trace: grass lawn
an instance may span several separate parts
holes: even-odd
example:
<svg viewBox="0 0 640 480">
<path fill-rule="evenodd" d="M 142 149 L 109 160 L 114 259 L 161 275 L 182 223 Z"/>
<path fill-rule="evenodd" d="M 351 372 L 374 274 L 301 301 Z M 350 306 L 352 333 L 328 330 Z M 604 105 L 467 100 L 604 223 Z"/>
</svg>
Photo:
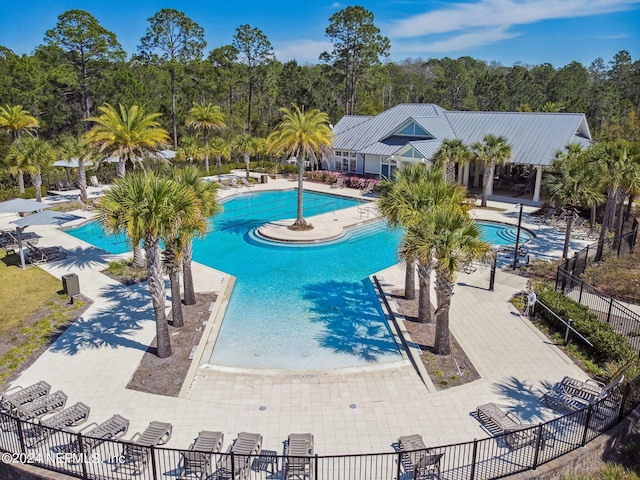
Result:
<svg viewBox="0 0 640 480">
<path fill-rule="evenodd" d="M 29 267 L 25 270 L 21 270 L 19 254 L 6 256 L 6 252 L 0 252 L 0 283 L 3 289 L 3 295 L 0 295 L 0 310 L 2 317 L 0 324 L 0 386 L 34 361 L 56 336 L 63 329 L 87 308 L 86 302 L 79 301 L 69 304 L 67 295 L 63 294 L 61 280 L 36 267 Z"/>
<path fill-rule="evenodd" d="M 0 334 L 19 328 L 27 317 L 33 312 L 40 308 L 49 300 L 60 297 L 58 292 L 62 290 L 61 280 L 56 278 L 39 268 L 30 266 L 23 271 L 20 266 L 20 258 L 18 254 L 6 256 L 5 251 L 0 251 L 0 284 L 3 290 L 0 296 L 0 312 L 2 312 L 2 322 L 0 322 Z"/>
</svg>

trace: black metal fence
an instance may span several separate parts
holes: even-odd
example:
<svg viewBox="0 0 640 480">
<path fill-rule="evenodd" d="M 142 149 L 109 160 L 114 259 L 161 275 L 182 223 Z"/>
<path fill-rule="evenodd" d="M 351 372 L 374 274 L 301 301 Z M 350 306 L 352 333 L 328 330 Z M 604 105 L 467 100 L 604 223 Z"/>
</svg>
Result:
<svg viewBox="0 0 640 480">
<path fill-rule="evenodd" d="M 602 245 L 602 256 L 605 257 L 612 254 L 619 256 L 628 253 L 632 253 L 636 244 L 638 231 L 638 221 L 635 217 L 631 217 L 630 221 L 625 221 L 626 228 L 620 236 L 612 239 L 607 238 L 601 242 L 597 242 L 589 245 L 580 251 L 576 253 L 572 259 L 567 259 L 562 267 L 567 271 L 577 276 L 582 275 L 588 266 L 594 262 L 600 245 Z"/>
<path fill-rule="evenodd" d="M 438 458 L 438 463 L 431 466 L 434 475 L 451 480 L 490 480 L 533 469 L 586 444 L 620 421 L 625 413 L 625 400 L 629 397 L 630 389 L 628 385 L 586 408 L 521 431 L 463 443 L 432 447 L 425 451 L 416 451 L 415 459 L 427 453 Z M 130 479 L 153 480 L 182 478 L 185 474 L 185 457 L 194 458 L 194 451 L 135 445 L 129 442 L 94 439 L 69 431 L 51 429 L 33 422 L 20 420 L 7 413 L 0 413 L 0 448 L 3 462 L 30 464 L 83 479 L 120 480 Z M 297 466 L 294 478 L 305 478 L 322 480 L 410 480 L 414 474 L 403 462 L 407 458 L 400 452 L 367 454 L 301 457 L 284 456 L 274 451 L 263 450 L 258 454 L 245 457 L 226 453 L 201 453 L 195 465 L 202 470 L 201 478 L 233 478 L 262 479 L 289 478 L 286 474 L 287 465 Z M 512 435 L 518 435 L 521 441 L 514 442 Z"/>
</svg>

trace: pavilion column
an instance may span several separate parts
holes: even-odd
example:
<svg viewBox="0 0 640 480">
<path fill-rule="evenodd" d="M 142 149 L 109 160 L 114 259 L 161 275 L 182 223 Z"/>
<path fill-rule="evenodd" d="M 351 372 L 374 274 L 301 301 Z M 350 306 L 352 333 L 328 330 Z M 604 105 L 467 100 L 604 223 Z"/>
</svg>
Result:
<svg viewBox="0 0 640 480">
<path fill-rule="evenodd" d="M 467 187 L 469 183 L 470 166 L 470 162 L 468 161 L 469 160 L 465 161 L 463 165 L 463 169 L 462 182 L 463 186 Z"/>
<path fill-rule="evenodd" d="M 476 160 L 474 165 L 475 169 L 474 174 L 474 178 L 473 187 L 479 187 L 480 183 L 480 161 Z"/>
<path fill-rule="evenodd" d="M 536 177 L 533 197 L 533 201 L 538 202 L 540 201 L 541 188 L 542 180 L 543 166 L 539 165 L 535 167 L 536 169 Z"/>
</svg>

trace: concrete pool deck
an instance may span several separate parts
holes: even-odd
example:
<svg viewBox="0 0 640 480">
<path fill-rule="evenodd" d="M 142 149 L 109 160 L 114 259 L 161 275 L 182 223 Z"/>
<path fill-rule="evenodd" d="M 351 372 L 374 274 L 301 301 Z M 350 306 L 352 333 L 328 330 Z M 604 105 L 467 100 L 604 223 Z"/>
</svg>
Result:
<svg viewBox="0 0 640 480">
<path fill-rule="evenodd" d="M 263 433 L 265 448 L 279 451 L 289 433 L 309 431 L 315 435 L 315 451 L 319 454 L 389 452 L 398 436 L 420 432 L 429 446 L 464 441 L 488 436 L 470 414 L 477 405 L 491 401 L 511 408 L 527 422 L 550 417 L 553 413 L 543 407 L 540 398 L 546 387 L 567 375 L 585 379 L 585 374 L 512 308 L 508 301 L 512 294 L 525 288 L 526 279 L 501 270 L 497 273 L 495 291 L 487 292 L 489 269 L 479 269 L 471 274 L 459 274 L 451 309 L 451 330 L 481 375 L 480 381 L 437 393 L 427 388 L 407 360 L 381 367 L 327 371 L 282 372 L 198 370 L 183 398 L 164 397 L 129 390 L 125 387 L 156 332 L 146 285 L 126 287 L 100 273 L 108 260 L 121 256 L 109 255 L 57 229 L 48 227 L 28 228 L 41 236 L 40 245 L 59 245 L 69 252 L 66 260 L 41 267 L 57 277 L 73 272 L 79 276 L 81 291 L 94 302 L 84 315 L 13 383 L 23 386 L 43 379 L 68 394 L 70 404 L 80 400 L 91 407 L 90 421 L 102 421 L 116 413 L 132 420 L 126 439 L 155 420 L 173 423 L 173 435 L 167 447 L 186 448 L 201 429 L 224 431 L 226 447 L 240 430 Z M 530 207 L 526 207 L 523 225 L 538 235 L 529 245 L 529 251 L 552 256 L 561 252 L 563 232 L 529 222 Z M 225 292 L 230 283 L 228 274 L 194 263 L 196 290 Z M 474 210 L 478 218 L 516 223 L 518 211 L 513 205 L 490 203 L 496 210 Z M 403 288 L 404 270 L 398 265 L 377 273 L 385 291 Z M 249 188 L 220 191 L 222 197 L 269 189 L 294 189 L 294 182 L 279 180 Z M 358 197 L 361 192 L 305 182 L 305 189 Z M 11 217 L 2 217 L 0 225 L 10 228 Z M 574 250 L 585 242 L 571 245 Z"/>
</svg>

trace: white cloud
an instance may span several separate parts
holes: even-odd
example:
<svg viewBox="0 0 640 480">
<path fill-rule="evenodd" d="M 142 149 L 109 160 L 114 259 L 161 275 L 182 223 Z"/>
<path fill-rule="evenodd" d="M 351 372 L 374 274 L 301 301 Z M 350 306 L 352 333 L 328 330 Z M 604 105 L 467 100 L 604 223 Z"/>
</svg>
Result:
<svg viewBox="0 0 640 480">
<path fill-rule="evenodd" d="M 486 0 L 481 0 L 474 3 L 460 3 L 448 4 L 443 8 L 414 16 L 392 23 L 388 32 L 389 36 L 408 38 L 434 34 L 455 32 L 471 28 L 507 27 L 534 23 L 545 20 L 597 15 L 625 10 L 640 2 L 639 0 Z"/>
<path fill-rule="evenodd" d="M 432 42 L 401 44 L 394 46 L 394 50 L 401 50 L 402 52 L 415 54 L 438 53 L 445 53 L 463 50 L 494 43 L 518 36 L 520 34 L 507 32 L 505 28 L 497 28 L 495 29 L 484 29 L 453 36 L 449 38 Z"/>
<path fill-rule="evenodd" d="M 279 42 L 274 49 L 275 56 L 279 61 L 284 62 L 295 59 L 299 63 L 318 63 L 320 54 L 325 51 L 332 51 L 333 45 L 328 41 L 318 41 L 307 39 L 301 39 L 288 42 Z"/>
</svg>

